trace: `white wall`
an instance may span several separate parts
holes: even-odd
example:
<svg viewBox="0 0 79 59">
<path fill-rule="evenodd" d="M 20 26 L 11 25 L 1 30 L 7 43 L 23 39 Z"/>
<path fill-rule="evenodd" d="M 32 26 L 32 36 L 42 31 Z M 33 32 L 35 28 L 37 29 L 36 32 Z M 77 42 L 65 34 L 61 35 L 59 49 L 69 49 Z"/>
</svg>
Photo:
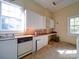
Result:
<svg viewBox="0 0 79 59">
<path fill-rule="evenodd" d="M 22 6 L 26 9 L 33 11 L 42 15 L 47 16 L 51 18 L 52 18 L 52 13 L 47 9 L 43 7 L 38 4 L 33 0 L 16 0 L 16 3 Z"/>
<path fill-rule="evenodd" d="M 63 10 L 60 10 L 54 13 L 55 25 L 56 26 L 55 29 L 58 33 L 61 39 L 61 41 L 70 42 L 68 43 L 76 44 L 76 37 L 68 34 L 68 17 L 72 16 L 79 15 L 79 2 L 76 3 L 72 5 L 62 9 Z"/>
</svg>

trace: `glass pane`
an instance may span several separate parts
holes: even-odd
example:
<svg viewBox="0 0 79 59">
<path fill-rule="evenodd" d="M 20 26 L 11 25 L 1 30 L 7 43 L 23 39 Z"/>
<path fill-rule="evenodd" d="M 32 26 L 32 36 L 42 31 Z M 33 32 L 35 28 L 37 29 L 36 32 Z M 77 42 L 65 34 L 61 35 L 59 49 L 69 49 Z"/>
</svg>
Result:
<svg viewBox="0 0 79 59">
<path fill-rule="evenodd" d="M 74 22 L 74 18 L 70 18 L 70 22 Z"/>
<path fill-rule="evenodd" d="M 17 19 L 5 17 L 2 17 L 2 29 L 7 30 L 19 30 L 21 23 L 21 21 L 17 21 Z"/>
<path fill-rule="evenodd" d="M 79 30 L 77 30 L 73 33 L 78 34 L 79 34 Z"/>
<path fill-rule="evenodd" d="M 5 3 L 1 3 L 2 10 L 8 10 L 9 8 L 8 7 L 9 5 Z"/>
<path fill-rule="evenodd" d="M 75 25 L 75 23 L 74 22 L 70 22 L 70 25 Z"/>
<path fill-rule="evenodd" d="M 75 27 L 73 26 L 71 26 L 70 29 L 75 29 Z"/>
<path fill-rule="evenodd" d="M 76 17 L 75 20 L 75 22 L 79 22 L 79 17 Z"/>
<path fill-rule="evenodd" d="M 22 11 L 20 7 L 18 7 L 4 3 L 2 3 L 2 15 L 13 17 L 20 19 L 21 17 Z"/>
<path fill-rule="evenodd" d="M 75 30 L 79 30 L 79 26 L 75 26 Z"/>
<path fill-rule="evenodd" d="M 79 17 L 73 17 L 75 18 L 71 18 L 70 21 L 70 33 L 75 34 L 79 34 Z"/>
<path fill-rule="evenodd" d="M 1 5 L 1 16 L 2 18 L 0 22 L 1 26 L 0 24 L 0 30 L 4 31 L 2 30 L 7 31 L 24 31 L 25 27 L 25 22 L 26 24 L 25 20 L 26 22 L 25 17 L 25 15 L 21 7 L 11 4 L 2 2 Z"/>
<path fill-rule="evenodd" d="M 7 16 L 11 16 L 9 11 L 5 10 L 2 10 L 2 13 L 1 11 L 2 15 Z"/>
<path fill-rule="evenodd" d="M 75 25 L 79 25 L 79 22 L 77 21 L 75 21 Z"/>
<path fill-rule="evenodd" d="M 74 22 L 74 18 L 71 18 L 70 21 L 70 25 L 74 25 L 75 23 Z"/>
<path fill-rule="evenodd" d="M 76 31 L 74 29 L 70 29 L 70 33 L 74 33 Z"/>
<path fill-rule="evenodd" d="M 79 26 L 75 26 L 75 34 L 79 34 Z"/>
</svg>

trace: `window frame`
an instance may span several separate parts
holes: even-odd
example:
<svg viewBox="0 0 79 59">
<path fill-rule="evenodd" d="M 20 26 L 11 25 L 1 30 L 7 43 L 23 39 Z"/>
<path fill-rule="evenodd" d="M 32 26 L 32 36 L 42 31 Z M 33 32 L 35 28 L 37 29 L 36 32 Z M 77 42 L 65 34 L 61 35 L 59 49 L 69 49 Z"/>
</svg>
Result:
<svg viewBox="0 0 79 59">
<path fill-rule="evenodd" d="M 71 33 L 70 28 L 70 19 L 73 18 L 79 17 L 79 15 L 75 15 L 77 16 L 72 16 L 68 17 L 68 31 L 69 35 L 74 36 L 78 36 L 79 34 L 75 33 L 77 34 L 74 33 Z"/>
<path fill-rule="evenodd" d="M 26 29 L 26 10 L 22 6 L 18 5 L 16 3 L 7 2 L 7 1 L 0 1 L 0 19 L 1 19 L 2 15 L 1 15 L 1 3 L 6 3 L 21 8 L 25 16 L 24 16 L 24 19 L 25 19 L 24 21 L 24 31 L 18 31 L 18 30 L 14 30 L 14 31 L 13 30 L 3 30 L 0 28 L 1 30 L 0 30 L 0 33 L 22 33 L 25 32 Z M 21 21 L 22 19 L 20 19 Z M 14 18 L 16 18 L 14 17 Z M 18 19 L 18 18 L 17 18 Z M 0 27 L 1 27 L 1 26 Z"/>
</svg>

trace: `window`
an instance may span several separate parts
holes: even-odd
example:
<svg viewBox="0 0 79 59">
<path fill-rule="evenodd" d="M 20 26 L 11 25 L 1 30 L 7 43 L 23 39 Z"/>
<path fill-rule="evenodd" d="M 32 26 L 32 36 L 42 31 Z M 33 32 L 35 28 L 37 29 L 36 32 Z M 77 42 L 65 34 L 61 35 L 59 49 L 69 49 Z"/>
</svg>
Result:
<svg viewBox="0 0 79 59">
<path fill-rule="evenodd" d="M 1 6 L 1 11 L 0 12 L 1 12 L 0 16 L 1 14 L 0 25 L 0 31 L 16 31 L 23 32 L 25 29 L 25 25 L 26 21 L 25 18 L 25 13 L 21 7 L 7 2 L 0 2 Z"/>
<path fill-rule="evenodd" d="M 71 17 L 70 20 L 70 24 L 69 22 L 70 27 L 69 30 L 70 28 L 70 33 L 73 34 L 79 34 L 79 17 Z"/>
</svg>

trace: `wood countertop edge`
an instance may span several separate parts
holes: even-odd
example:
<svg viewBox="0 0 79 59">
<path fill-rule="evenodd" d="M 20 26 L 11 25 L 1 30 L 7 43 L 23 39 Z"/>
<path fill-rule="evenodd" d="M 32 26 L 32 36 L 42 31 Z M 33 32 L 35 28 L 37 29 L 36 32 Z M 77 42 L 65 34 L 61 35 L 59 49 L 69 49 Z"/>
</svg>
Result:
<svg viewBox="0 0 79 59">
<path fill-rule="evenodd" d="M 50 33 L 46 34 L 36 35 L 34 37 L 42 36 L 46 35 L 50 36 L 48 35 L 55 35 L 57 33 Z"/>
<path fill-rule="evenodd" d="M 34 37 L 34 35 L 18 35 L 16 36 L 15 37 L 15 38 L 19 38 L 28 37 Z"/>
<path fill-rule="evenodd" d="M 45 34 L 35 35 L 16 35 L 15 38 L 19 38 L 28 37 L 36 37 L 46 35 L 55 35 L 57 33 L 47 33 L 49 34 Z"/>
</svg>

